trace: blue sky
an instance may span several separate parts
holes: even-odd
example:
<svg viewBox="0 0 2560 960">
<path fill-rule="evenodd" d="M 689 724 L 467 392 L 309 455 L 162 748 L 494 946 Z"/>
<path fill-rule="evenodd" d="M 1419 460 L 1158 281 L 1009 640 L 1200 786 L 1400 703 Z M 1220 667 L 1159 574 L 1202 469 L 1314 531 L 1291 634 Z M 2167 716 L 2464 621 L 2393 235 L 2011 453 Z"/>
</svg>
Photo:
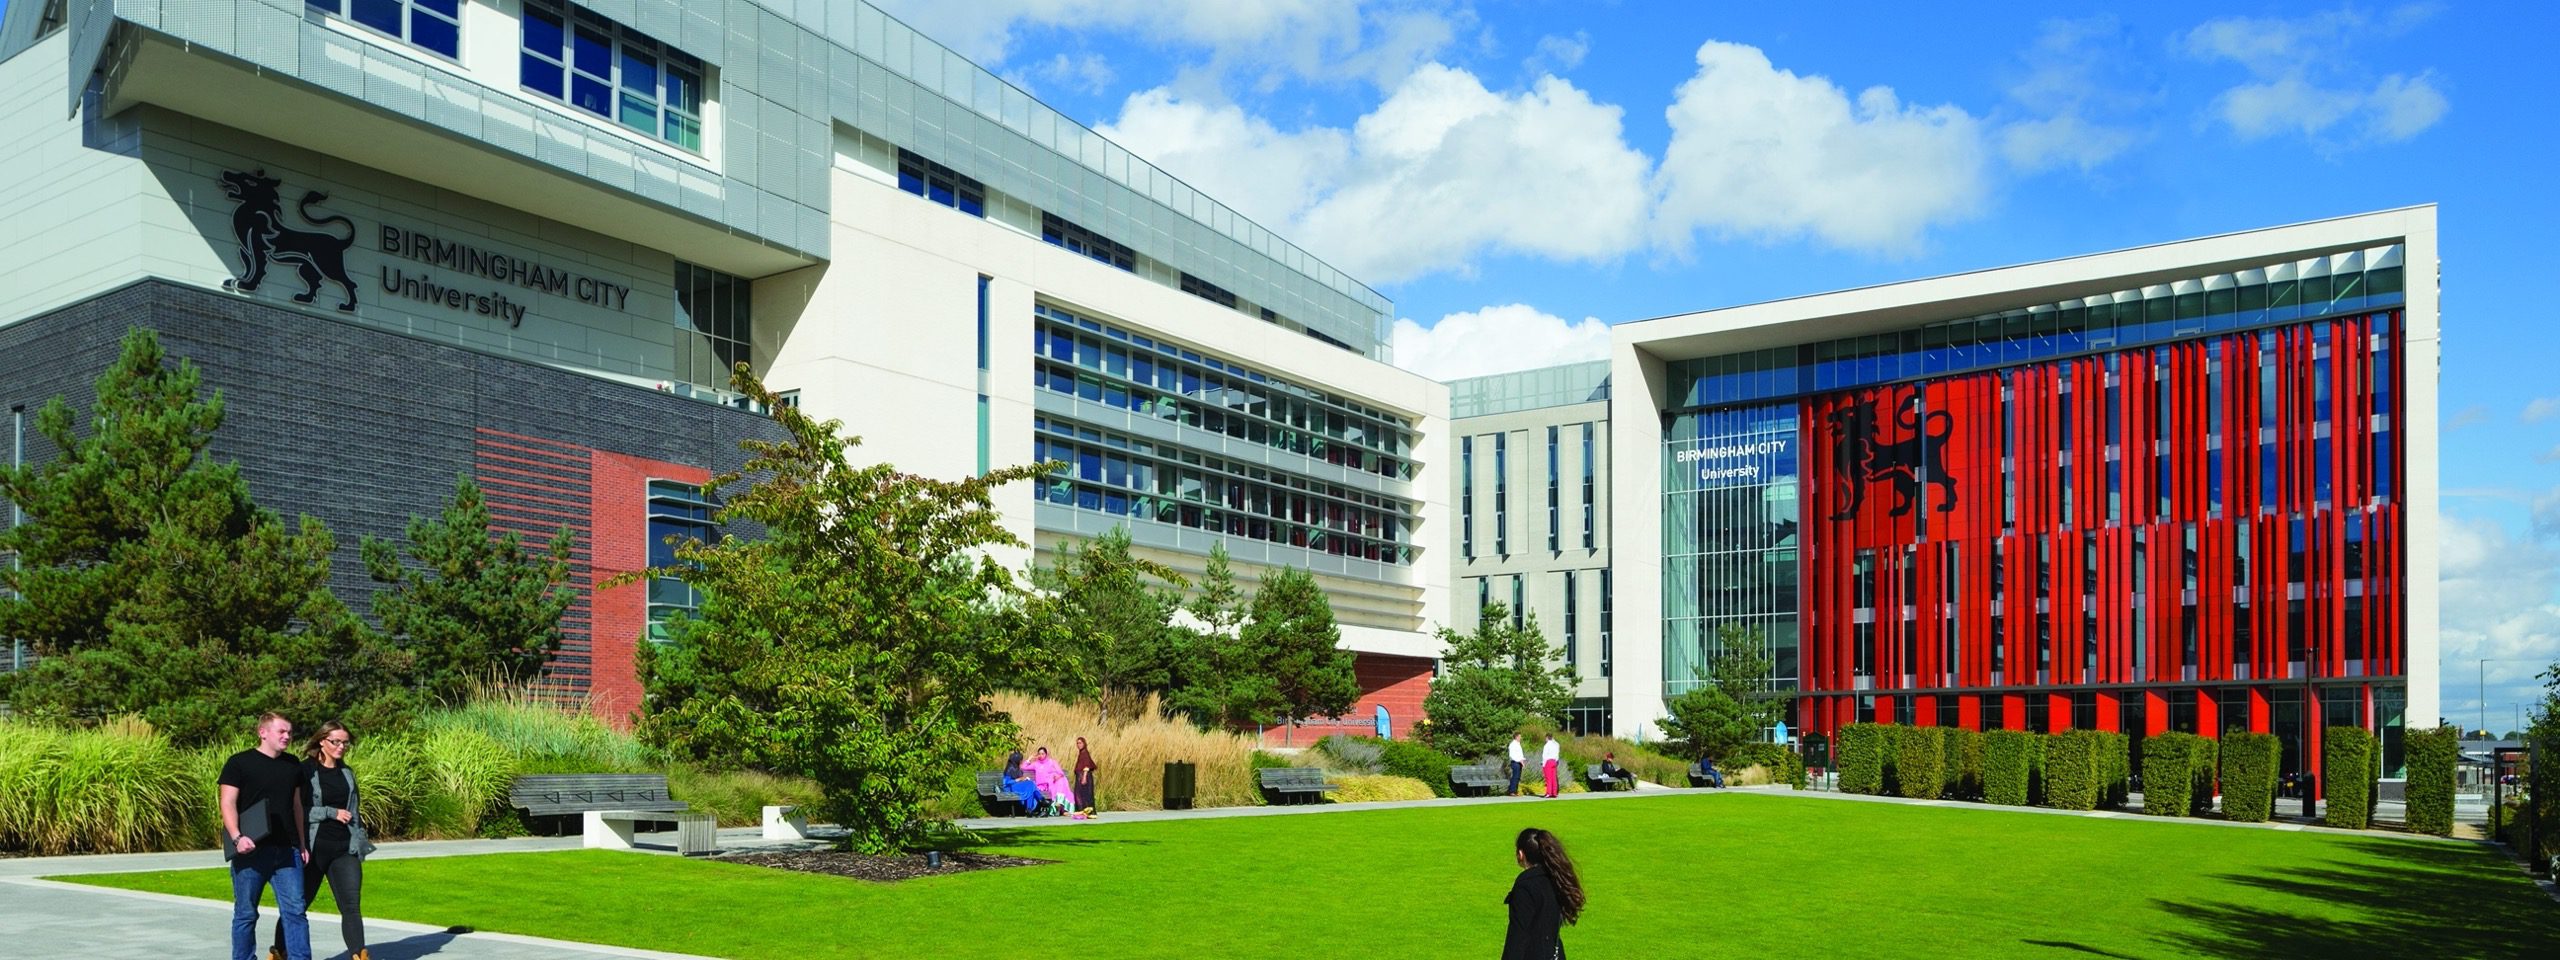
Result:
<svg viewBox="0 0 2560 960">
<path fill-rule="evenodd" d="M 1602 356 L 1608 323 L 2430 202 L 2440 205 L 2443 275 L 2443 705 L 2461 723 L 2479 723 L 2478 658 L 2489 657 L 2489 726 L 2509 728 L 2538 668 L 2560 658 L 2560 358 L 2533 290 L 2554 274 L 2542 227 L 2560 222 L 2551 37 L 2560 34 L 2560 13 L 2550 4 L 2250 5 L 2174 3 L 2071 5 L 2069 19 L 2015 18 L 2001 4 L 1913 11 L 1911 5 L 1301 0 L 880 0 L 886 9 L 1373 285 L 1397 302 L 1399 363 L 1442 378 Z"/>
<path fill-rule="evenodd" d="M 2511 658 L 2487 664 L 2489 726 L 2511 728 L 2536 671 L 2560 657 L 2560 355 L 2533 290 L 2553 277 L 2544 226 L 2560 221 L 2552 105 L 2560 92 L 2550 44 L 2560 22 L 2550 5 L 2073 5 L 2071 19 L 2018 19 L 1991 5 L 1913 12 L 1908 4 L 1455 3 L 1295 0 L 1198 6 L 1121 0 L 890 0 L 882 6 L 1375 286 L 1397 302 L 1399 363 L 1444 378 L 1600 356 L 1608 323 L 2430 202 L 2439 204 L 2443 269 L 2443 686 L 2445 714 L 2478 725 L 2480 657 Z"/>
</svg>

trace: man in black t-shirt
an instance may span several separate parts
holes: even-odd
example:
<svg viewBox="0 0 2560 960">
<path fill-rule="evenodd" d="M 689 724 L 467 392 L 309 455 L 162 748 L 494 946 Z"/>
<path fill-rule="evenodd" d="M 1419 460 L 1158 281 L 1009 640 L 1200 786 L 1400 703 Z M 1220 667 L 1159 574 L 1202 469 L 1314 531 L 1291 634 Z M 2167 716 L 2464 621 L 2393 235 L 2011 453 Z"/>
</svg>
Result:
<svg viewBox="0 0 2560 960">
<path fill-rule="evenodd" d="M 272 888 L 281 916 L 287 960 L 311 960 L 301 872 L 306 860 L 299 841 L 306 808 L 299 761 L 283 750 L 294 732 L 290 722 L 277 713 L 262 714 L 257 725 L 258 747 L 231 755 L 218 776 L 219 809 L 226 855 L 230 862 L 234 901 L 232 929 L 232 960 L 255 960 L 257 919 L 262 888 Z"/>
</svg>

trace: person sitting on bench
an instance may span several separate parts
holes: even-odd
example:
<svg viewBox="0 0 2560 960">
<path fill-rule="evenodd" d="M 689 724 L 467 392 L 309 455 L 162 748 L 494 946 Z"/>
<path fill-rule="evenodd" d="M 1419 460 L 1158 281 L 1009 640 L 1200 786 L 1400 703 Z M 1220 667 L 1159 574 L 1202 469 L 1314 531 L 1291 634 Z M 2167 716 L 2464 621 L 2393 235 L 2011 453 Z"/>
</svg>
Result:
<svg viewBox="0 0 2560 960">
<path fill-rule="evenodd" d="M 1711 757 L 1702 757 L 1696 768 L 1696 774 L 1698 778 L 1708 781 L 1710 785 L 1716 788 L 1724 788 L 1724 778 L 1714 763 Z"/>
<path fill-rule="evenodd" d="M 1632 778 L 1625 769 L 1614 763 L 1614 751 L 1605 752 L 1600 768 L 1603 776 L 1611 780 L 1627 780 L 1632 788 Z"/>
<path fill-rule="evenodd" d="M 1009 753 L 1001 775 L 1003 788 L 1017 800 L 1026 814 L 1036 814 L 1041 804 L 1041 799 L 1036 782 L 1025 769 L 1024 757 L 1021 751 L 1017 749 Z"/>
</svg>

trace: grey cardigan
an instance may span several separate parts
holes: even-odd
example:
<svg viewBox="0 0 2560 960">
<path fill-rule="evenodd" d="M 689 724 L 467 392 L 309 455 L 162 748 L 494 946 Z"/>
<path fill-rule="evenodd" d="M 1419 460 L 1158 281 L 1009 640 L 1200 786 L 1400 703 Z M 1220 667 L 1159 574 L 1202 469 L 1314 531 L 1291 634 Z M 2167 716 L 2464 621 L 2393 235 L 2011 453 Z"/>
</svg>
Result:
<svg viewBox="0 0 2560 960">
<path fill-rule="evenodd" d="M 323 796 L 320 778 L 335 773 L 345 778 L 351 816 L 347 826 L 349 830 L 349 852 L 360 860 L 373 852 L 360 812 L 361 803 L 356 780 L 350 767 L 342 763 L 334 769 L 313 762 L 306 767 L 309 773 L 306 796 L 310 800 L 306 816 L 307 825 L 304 850 L 316 847 L 317 835 L 323 823 L 334 819 L 339 809 L 322 805 L 317 801 Z"/>
</svg>

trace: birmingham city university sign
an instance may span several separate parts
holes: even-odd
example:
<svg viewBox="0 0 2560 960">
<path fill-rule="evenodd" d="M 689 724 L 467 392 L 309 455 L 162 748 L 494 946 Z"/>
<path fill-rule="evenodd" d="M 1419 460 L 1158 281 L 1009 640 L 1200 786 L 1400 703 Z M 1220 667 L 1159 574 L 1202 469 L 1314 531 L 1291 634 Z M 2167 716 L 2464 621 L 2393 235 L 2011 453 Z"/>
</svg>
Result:
<svg viewBox="0 0 2560 960">
<path fill-rule="evenodd" d="M 505 319 L 511 328 L 520 326 L 529 306 L 509 296 L 524 291 L 562 297 L 601 308 L 627 312 L 630 287 L 464 242 L 448 240 L 426 231 L 386 223 L 379 225 L 377 247 L 386 258 L 377 270 L 381 289 L 388 294 L 481 316 Z M 284 213 L 279 180 L 258 172 L 227 171 L 220 177 L 226 196 L 238 203 L 231 222 L 238 246 L 239 273 L 226 288 L 254 292 L 266 279 L 270 264 L 292 268 L 305 289 L 290 298 L 299 303 L 313 303 L 324 286 L 335 286 L 345 296 L 338 309 L 352 312 L 359 300 L 344 258 L 359 232 L 349 218 L 312 209 L 328 199 L 322 192 L 305 192 L 296 209 L 309 228 L 290 225 Z M 450 271 L 444 279 L 424 269 L 394 264 L 401 259 Z M 456 285 L 450 273 L 488 282 L 475 286 Z"/>
</svg>

